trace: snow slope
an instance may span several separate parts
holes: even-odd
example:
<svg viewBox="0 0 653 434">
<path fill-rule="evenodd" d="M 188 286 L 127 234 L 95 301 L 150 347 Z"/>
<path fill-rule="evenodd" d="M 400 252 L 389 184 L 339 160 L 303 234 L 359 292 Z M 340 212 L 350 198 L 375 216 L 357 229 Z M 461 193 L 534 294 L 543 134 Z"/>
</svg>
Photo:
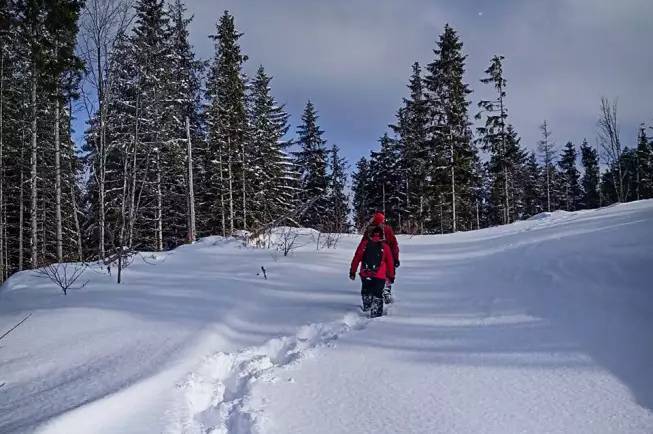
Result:
<svg viewBox="0 0 653 434">
<path fill-rule="evenodd" d="M 119 286 L 99 270 L 87 271 L 89 285 L 66 296 L 29 272 L 16 275 L 0 291 L 0 331 L 5 331 L 30 311 L 34 315 L 0 343 L 0 415 L 0 432 L 96 433 L 131 432 L 299 433 L 396 432 L 427 433 L 652 433 L 653 426 L 653 201 L 644 201 L 592 211 L 556 213 L 502 227 L 444 236 L 400 237 L 403 259 L 396 283 L 396 302 L 381 319 L 369 320 L 357 312 L 359 284 L 347 281 L 347 270 L 358 236 L 344 236 L 337 249 L 316 252 L 310 231 L 302 235 L 305 245 L 288 258 L 214 237 L 164 254 L 145 254 L 125 271 L 125 284 Z M 259 274 L 261 264 L 267 269 L 268 279 Z"/>
</svg>

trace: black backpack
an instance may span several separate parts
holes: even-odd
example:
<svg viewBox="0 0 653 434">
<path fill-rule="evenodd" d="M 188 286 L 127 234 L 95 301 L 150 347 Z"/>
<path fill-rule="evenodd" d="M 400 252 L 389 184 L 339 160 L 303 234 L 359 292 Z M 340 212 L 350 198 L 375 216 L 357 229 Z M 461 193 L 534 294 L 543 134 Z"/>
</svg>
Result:
<svg viewBox="0 0 653 434">
<path fill-rule="evenodd" d="M 382 262 L 383 254 L 383 241 L 376 242 L 368 240 L 363 256 L 362 263 L 362 269 L 374 272 L 378 270 Z"/>
</svg>

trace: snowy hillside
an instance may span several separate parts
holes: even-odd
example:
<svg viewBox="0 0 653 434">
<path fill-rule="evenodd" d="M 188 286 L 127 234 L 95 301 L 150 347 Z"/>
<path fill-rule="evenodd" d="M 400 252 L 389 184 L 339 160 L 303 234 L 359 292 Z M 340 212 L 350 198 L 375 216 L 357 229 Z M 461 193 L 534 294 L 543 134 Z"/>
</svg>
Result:
<svg viewBox="0 0 653 434">
<path fill-rule="evenodd" d="M 552 214 L 498 228 L 443 236 L 399 237 L 402 256 L 395 292 L 397 301 L 385 317 L 369 321 L 358 312 L 359 283 L 347 280 L 348 265 L 359 236 L 343 236 L 336 249 L 316 251 L 309 231 L 299 241 L 304 245 L 288 257 L 211 237 L 168 253 L 143 254 L 125 272 L 122 286 L 100 269 L 86 270 L 88 285 L 65 296 L 48 281 L 25 271 L 8 280 L 0 294 L 0 335 L 31 312 L 30 318 L 0 343 L 0 432 L 89 433 L 513 433 L 653 433 L 653 201 L 643 201 L 592 211 Z"/>
</svg>

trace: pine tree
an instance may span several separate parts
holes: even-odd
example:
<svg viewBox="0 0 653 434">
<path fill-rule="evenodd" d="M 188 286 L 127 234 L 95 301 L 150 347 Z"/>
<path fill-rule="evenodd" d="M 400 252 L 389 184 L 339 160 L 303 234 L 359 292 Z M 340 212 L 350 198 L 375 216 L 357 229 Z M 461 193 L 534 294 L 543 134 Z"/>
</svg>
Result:
<svg viewBox="0 0 653 434">
<path fill-rule="evenodd" d="M 612 162 L 604 173 L 602 179 L 601 192 L 605 204 L 611 204 L 616 202 L 621 203 L 632 201 L 637 199 L 637 190 L 638 184 L 637 180 L 638 170 L 637 150 L 625 147 L 620 150 L 620 156 L 618 160 Z"/>
<path fill-rule="evenodd" d="M 371 204 L 370 185 L 371 187 L 371 176 L 369 162 L 364 156 L 356 163 L 356 169 L 352 176 L 353 205 L 354 217 L 354 224 L 356 228 L 362 228 L 365 224 L 373 210 Z"/>
<path fill-rule="evenodd" d="M 474 212 L 474 200 L 472 192 L 475 176 L 474 170 L 478 152 L 472 142 L 468 112 L 469 101 L 467 97 L 471 92 L 468 85 L 463 82 L 466 56 L 462 54 L 463 45 L 456 33 L 450 26 L 446 25 L 434 51 L 436 57 L 435 61 L 428 65 L 428 74 L 425 81 L 428 92 L 428 105 L 431 118 L 430 131 L 430 141 L 432 145 L 432 160 L 434 164 L 431 171 L 431 178 L 436 181 L 442 191 L 449 199 L 451 213 L 449 229 L 454 232 L 460 228 L 471 228 Z"/>
<path fill-rule="evenodd" d="M 128 36 L 123 34 L 116 40 L 107 65 L 108 69 L 105 76 L 108 83 L 102 86 L 102 98 L 96 112 L 89 121 L 89 127 L 86 132 L 84 148 L 86 164 L 90 173 L 86 187 L 85 206 L 87 210 L 84 223 L 86 254 L 90 257 L 105 257 L 109 248 L 111 253 L 117 246 L 132 246 L 133 230 L 136 216 L 137 182 L 139 143 L 137 115 L 137 92 L 136 79 L 138 72 L 133 50 Z"/>
<path fill-rule="evenodd" d="M 253 225 L 272 221 L 288 213 L 294 206 L 294 199 L 296 195 L 296 181 L 289 158 L 285 150 L 291 143 L 284 138 L 289 128 L 288 120 L 289 116 L 284 110 L 284 106 L 278 104 L 271 94 L 270 86 L 271 77 L 266 74 L 264 68 L 260 66 L 250 88 L 248 111 L 250 130 L 249 137 L 252 159 L 250 163 L 250 180 L 252 204 L 250 205 Z"/>
<path fill-rule="evenodd" d="M 198 111 L 200 100 L 200 80 L 203 66 L 196 60 L 189 41 L 188 27 L 192 19 L 185 18 L 186 9 L 180 0 L 175 0 L 170 9 L 169 54 L 169 62 L 165 71 L 164 104 L 164 118 L 161 126 L 163 139 L 161 151 L 161 163 L 163 180 L 162 191 L 164 215 L 162 220 L 164 245 L 168 247 L 175 247 L 186 239 L 192 241 L 196 236 L 194 186 L 189 185 L 195 167 L 199 173 L 200 167 L 193 155 L 193 145 L 197 146 L 202 140 L 201 121 Z"/>
<path fill-rule="evenodd" d="M 637 156 L 637 181 L 636 200 L 653 198 L 653 146 L 650 145 L 643 125 L 640 128 L 638 137 Z"/>
<path fill-rule="evenodd" d="M 504 101 L 506 96 L 505 88 L 507 83 L 503 71 L 503 56 L 494 56 L 485 72 L 488 76 L 480 81 L 485 84 L 491 84 L 497 92 L 497 97 L 492 100 L 482 100 L 478 104 L 481 111 L 476 115 L 476 119 L 481 119 L 485 114 L 485 125 L 476 129 L 479 136 L 476 141 L 482 145 L 483 150 L 491 153 L 491 160 L 488 166 L 490 176 L 496 181 L 501 182 L 501 186 L 496 185 L 492 187 L 491 206 L 495 211 L 495 216 L 489 220 L 494 224 L 499 223 L 511 223 L 511 208 L 509 187 L 512 175 L 509 171 L 510 163 L 508 156 L 509 137 L 506 124 L 507 112 Z"/>
<path fill-rule="evenodd" d="M 44 2 L 16 2 L 14 11 L 16 15 L 16 35 L 19 41 L 18 47 L 29 61 L 25 65 L 30 89 L 25 92 L 29 115 L 29 136 L 31 144 L 29 159 L 30 175 L 29 179 L 30 263 L 33 267 L 56 260 L 60 261 L 71 257 L 63 251 L 68 251 L 76 231 L 71 216 L 72 206 L 69 186 L 75 182 L 76 161 L 73 147 L 70 139 L 68 103 L 75 96 L 75 90 L 82 64 L 74 52 L 78 30 L 77 23 L 81 6 L 79 1 L 66 0 L 54 3 Z"/>
<path fill-rule="evenodd" d="M 4 2 L 0 4 L 0 282 L 15 270 L 78 258 L 79 227 L 75 225 L 75 184 L 78 167 L 78 162 L 70 136 L 70 102 L 77 97 L 76 89 L 82 64 L 74 52 L 78 30 L 77 23 L 82 5 L 80 1 L 64 0 L 57 2 L 31 1 Z"/>
<path fill-rule="evenodd" d="M 340 151 L 337 145 L 333 145 L 329 151 L 329 173 L 328 178 L 329 182 L 328 189 L 328 198 L 327 196 L 329 215 L 329 223 L 328 228 L 331 233 L 344 233 L 349 231 L 349 227 L 348 217 L 350 212 L 349 205 L 349 199 L 345 192 L 347 180 L 346 170 L 347 170 L 345 158 L 340 157 Z"/>
<path fill-rule="evenodd" d="M 401 227 L 401 222 L 402 186 L 401 172 L 398 168 L 400 159 L 400 150 L 397 146 L 397 142 L 393 140 L 385 133 L 379 140 L 380 147 L 379 151 L 372 151 L 370 158 L 370 174 L 368 190 L 370 194 L 370 203 L 374 209 L 369 211 L 380 210 L 385 214 L 387 222 L 395 227 Z"/>
<path fill-rule="evenodd" d="M 208 224 L 209 230 L 232 234 L 240 222 L 240 228 L 246 228 L 247 222 L 245 172 L 245 154 L 247 122 L 245 103 L 245 84 L 242 73 L 242 65 L 247 59 L 241 52 L 238 43 L 241 34 L 236 31 L 233 17 L 226 10 L 217 25 L 217 35 L 212 37 L 215 41 L 216 53 L 210 69 L 207 84 L 207 106 L 208 145 L 205 159 L 207 177 L 204 181 L 207 190 L 202 202 L 206 203 L 205 213 L 209 218 Z M 221 216 L 221 224 L 214 219 Z M 243 206 L 239 213 L 239 203 Z"/>
<path fill-rule="evenodd" d="M 549 213 L 552 209 L 551 205 L 552 201 L 553 178 L 555 174 L 555 160 L 554 160 L 556 151 L 554 143 L 551 140 L 551 132 L 545 120 L 540 127 L 542 134 L 542 138 L 538 143 L 538 151 L 539 151 L 544 165 L 543 170 L 544 170 L 546 194 L 546 209 Z"/>
<path fill-rule="evenodd" d="M 625 147 L 622 154 L 621 163 L 623 176 L 624 194 L 624 199 L 626 202 L 638 200 L 637 196 L 639 187 L 638 178 L 638 156 L 636 148 L 630 149 L 632 148 Z"/>
<path fill-rule="evenodd" d="M 509 216 L 510 221 L 523 219 L 525 215 L 525 206 L 524 199 L 525 195 L 524 188 L 524 173 L 527 161 L 527 154 L 520 145 L 521 140 L 514 129 L 513 125 L 508 125 L 506 132 L 507 132 L 505 160 L 506 173 L 508 174 L 508 189 L 510 201 L 512 205 Z"/>
<path fill-rule="evenodd" d="M 397 114 L 397 124 L 390 126 L 397 136 L 396 144 L 399 149 L 399 159 L 397 163 L 397 169 L 401 178 L 401 188 L 404 201 L 401 205 L 401 213 L 404 227 L 398 229 L 413 233 L 417 232 L 423 233 L 425 229 L 427 201 L 426 183 L 427 179 L 427 171 L 430 164 L 430 157 L 428 135 L 429 111 L 420 66 L 417 62 L 412 65 L 412 73 L 408 86 L 410 93 L 409 98 L 404 98 L 403 106 L 399 110 Z"/>
<path fill-rule="evenodd" d="M 294 153 L 296 166 L 299 172 L 300 189 L 299 194 L 299 202 L 303 205 L 315 201 L 301 217 L 300 222 L 302 226 L 318 229 L 325 223 L 328 203 L 326 194 L 328 185 L 327 170 L 327 152 L 325 146 L 326 142 L 322 137 L 323 132 L 318 125 L 318 116 L 314 106 L 310 100 L 307 103 L 301 119 L 302 123 L 297 128 L 298 137 L 296 142 L 301 149 Z"/>
<path fill-rule="evenodd" d="M 542 176 L 542 170 L 538 164 L 535 153 L 531 153 L 528 158 L 524 167 L 522 179 L 524 196 L 523 199 L 524 206 L 523 213 L 523 217 L 527 218 L 542 212 L 543 211 Z"/>
<path fill-rule="evenodd" d="M 584 169 L 584 173 L 581 181 L 582 189 L 581 207 L 585 209 L 592 209 L 600 206 L 599 186 L 600 182 L 600 175 L 598 155 L 597 150 L 588 145 L 585 139 L 581 145 L 581 161 Z"/>
<path fill-rule="evenodd" d="M 579 182 L 580 174 L 576 167 L 577 152 L 574 146 L 571 142 L 568 142 L 565 147 L 558 163 L 561 171 L 561 177 L 563 188 L 563 205 L 565 210 L 570 211 L 574 211 L 578 209 L 581 201 L 581 188 Z"/>
</svg>

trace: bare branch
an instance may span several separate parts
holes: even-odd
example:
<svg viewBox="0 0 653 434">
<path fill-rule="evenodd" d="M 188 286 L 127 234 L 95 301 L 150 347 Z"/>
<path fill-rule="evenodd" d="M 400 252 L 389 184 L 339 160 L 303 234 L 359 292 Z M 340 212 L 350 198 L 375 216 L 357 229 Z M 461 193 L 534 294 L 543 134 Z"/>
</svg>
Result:
<svg viewBox="0 0 653 434">
<path fill-rule="evenodd" d="M 22 324 L 30 317 L 31 317 L 32 313 L 28 313 L 24 318 L 13 327 L 6 332 L 1 336 L 0 335 L 0 340 L 2 340 L 4 338 L 17 328 Z M 3 383 L 0 387 L 5 384 Z"/>
<path fill-rule="evenodd" d="M 88 266 L 86 263 L 54 263 L 34 271 L 38 277 L 46 278 L 57 285 L 63 292 L 66 296 L 69 289 L 80 289 L 86 286 L 88 279 L 82 285 L 76 285 L 76 283 L 83 274 Z"/>
</svg>

